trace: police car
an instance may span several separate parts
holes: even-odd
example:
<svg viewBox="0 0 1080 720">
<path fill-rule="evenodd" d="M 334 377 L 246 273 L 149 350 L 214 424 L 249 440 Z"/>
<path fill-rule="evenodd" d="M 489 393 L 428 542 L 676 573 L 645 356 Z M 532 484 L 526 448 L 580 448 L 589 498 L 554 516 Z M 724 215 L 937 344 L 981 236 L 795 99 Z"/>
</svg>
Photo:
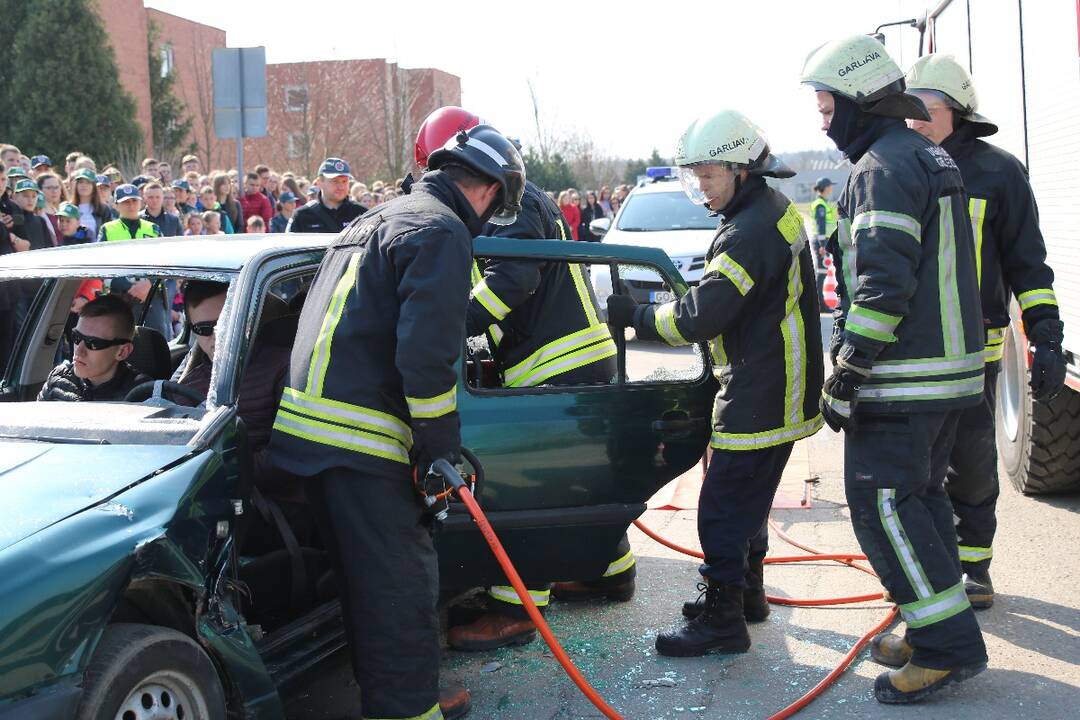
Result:
<svg viewBox="0 0 1080 720">
<path fill-rule="evenodd" d="M 645 178 L 629 195 L 614 219 L 602 218 L 592 222 L 589 227 L 596 235 L 602 235 L 602 242 L 623 245 L 654 247 L 661 249 L 667 254 L 688 284 L 696 285 L 703 275 L 707 251 L 715 235 L 719 219 L 710 216 L 707 208 L 693 203 L 683 190 L 674 167 L 648 167 Z M 675 296 L 670 287 L 663 283 L 654 272 L 632 267 L 620 270 L 620 277 L 629 293 L 639 302 L 670 302 Z M 606 297 L 612 293 L 610 275 L 597 270 L 593 275 L 594 286 L 600 303 L 606 307 Z"/>
</svg>

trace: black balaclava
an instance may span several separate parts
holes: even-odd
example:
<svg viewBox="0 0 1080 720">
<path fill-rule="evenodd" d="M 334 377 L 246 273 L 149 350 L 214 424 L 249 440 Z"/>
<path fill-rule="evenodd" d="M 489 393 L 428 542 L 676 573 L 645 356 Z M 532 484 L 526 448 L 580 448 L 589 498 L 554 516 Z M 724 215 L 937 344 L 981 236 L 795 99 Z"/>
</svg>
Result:
<svg viewBox="0 0 1080 720">
<path fill-rule="evenodd" d="M 832 93 L 834 100 L 834 111 L 827 136 L 833 140 L 839 150 L 853 163 L 857 162 L 874 141 L 886 130 L 894 126 L 902 125 L 903 121 L 897 118 L 875 115 L 864 111 L 853 101 L 836 93 Z"/>
</svg>

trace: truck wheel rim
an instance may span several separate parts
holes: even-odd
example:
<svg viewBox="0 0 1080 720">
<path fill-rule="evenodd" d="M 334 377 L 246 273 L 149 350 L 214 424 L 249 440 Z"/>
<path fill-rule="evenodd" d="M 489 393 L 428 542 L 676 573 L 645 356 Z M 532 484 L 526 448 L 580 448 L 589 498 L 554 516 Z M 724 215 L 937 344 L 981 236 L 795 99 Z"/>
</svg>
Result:
<svg viewBox="0 0 1080 720">
<path fill-rule="evenodd" d="M 1010 442 L 1016 442 L 1019 436 L 1019 431 L 1022 395 L 1023 390 L 1022 385 L 1026 373 L 1022 372 L 1020 362 L 1021 352 L 1015 329 L 1010 326 L 1005 351 L 1003 357 L 1003 371 L 1001 375 L 1001 383 L 999 387 L 1000 404 L 1002 415 L 1003 428 Z"/>
<path fill-rule="evenodd" d="M 115 715 L 115 720 L 210 720 L 205 695 L 194 680 L 185 674 L 172 670 L 163 670 L 144 678 L 127 696 Z"/>
</svg>

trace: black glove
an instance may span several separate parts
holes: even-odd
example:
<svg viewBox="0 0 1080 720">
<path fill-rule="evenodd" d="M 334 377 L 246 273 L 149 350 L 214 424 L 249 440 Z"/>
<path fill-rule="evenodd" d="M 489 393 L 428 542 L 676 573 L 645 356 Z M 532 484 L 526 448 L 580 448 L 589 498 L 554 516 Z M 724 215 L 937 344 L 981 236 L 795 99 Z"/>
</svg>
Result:
<svg viewBox="0 0 1080 720">
<path fill-rule="evenodd" d="M 869 358 L 851 345 L 844 344 L 839 350 L 832 374 L 824 383 L 819 407 L 826 422 L 833 431 L 838 432 L 842 429 L 851 431 L 855 426 L 855 413 L 858 390 L 869 375 L 872 363 Z"/>
<path fill-rule="evenodd" d="M 420 474 L 426 473 L 436 459 L 443 458 L 454 464 L 460 462 L 460 423 L 458 414 L 455 412 L 438 418 L 414 420 L 412 427 L 414 440 L 412 454 L 416 462 Z"/>
<path fill-rule="evenodd" d="M 608 323 L 617 327 L 633 327 L 634 323 L 634 318 L 639 304 L 630 295 L 622 294 L 611 294 L 607 300 L 607 313 Z"/>
<path fill-rule="evenodd" d="M 1063 388 L 1067 368 L 1066 358 L 1062 349 L 1063 331 L 1063 323 L 1059 320 L 1045 319 L 1035 324 L 1028 338 L 1034 349 L 1031 368 L 1030 385 L 1035 400 L 1048 400 L 1054 398 Z"/>
<path fill-rule="evenodd" d="M 66 401 L 73 402 L 85 400 L 86 390 L 84 382 L 76 376 L 64 372 L 54 371 L 48 380 L 40 395 L 38 400 L 55 401 Z"/>
</svg>

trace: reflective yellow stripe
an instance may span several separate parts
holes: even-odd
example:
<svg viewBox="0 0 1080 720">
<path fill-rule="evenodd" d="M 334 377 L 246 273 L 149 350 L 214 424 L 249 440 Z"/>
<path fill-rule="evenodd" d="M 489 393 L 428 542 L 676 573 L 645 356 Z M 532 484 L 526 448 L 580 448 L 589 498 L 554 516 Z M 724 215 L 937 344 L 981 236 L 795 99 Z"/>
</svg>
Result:
<svg viewBox="0 0 1080 720">
<path fill-rule="evenodd" d="M 902 617 L 910 628 L 921 628 L 947 619 L 967 610 L 970 606 L 962 581 L 943 591 L 907 604 L 899 606 Z"/>
<path fill-rule="evenodd" d="M 896 342 L 895 331 L 903 318 L 867 308 L 853 303 L 849 310 L 845 326 L 846 330 L 880 342 L 891 343 Z"/>
<path fill-rule="evenodd" d="M 408 453 L 398 441 L 383 435 L 354 428 L 349 428 L 316 420 L 296 414 L 285 407 L 281 407 L 275 419 L 273 429 L 313 442 L 399 462 L 408 465 L 410 461 Z"/>
<path fill-rule="evenodd" d="M 444 717 L 440 706 L 437 702 L 434 707 L 420 715 L 404 718 L 395 718 L 391 719 L 387 718 L 370 718 L 364 715 L 363 720 L 443 720 Z"/>
<path fill-rule="evenodd" d="M 602 577 L 611 577 L 625 572 L 636 565 L 636 560 L 632 550 L 618 559 L 610 563 L 607 569 L 604 573 Z"/>
<path fill-rule="evenodd" d="M 881 228 L 897 230 L 908 234 L 917 242 L 921 242 L 921 224 L 918 219 L 902 213 L 876 210 L 856 214 L 851 223 L 851 232 L 853 236 L 861 231 L 876 228 Z"/>
<path fill-rule="evenodd" d="M 1035 289 L 1019 294 L 1017 297 L 1023 312 L 1038 305 L 1050 305 L 1057 306 L 1056 296 L 1052 288 L 1045 288 L 1043 289 Z"/>
<path fill-rule="evenodd" d="M 725 252 L 715 257 L 709 261 L 705 268 L 705 273 L 716 272 L 723 274 L 732 282 L 741 295 L 746 296 L 754 285 L 754 281 L 743 267 Z"/>
<path fill-rule="evenodd" d="M 308 371 L 307 384 L 305 389 L 308 394 L 318 397 L 322 395 L 325 377 L 330 361 L 333 336 L 344 310 L 348 295 L 354 286 L 362 253 L 357 252 L 352 255 L 345 271 L 336 284 L 318 336 L 313 348 Z"/>
<path fill-rule="evenodd" d="M 656 306 L 654 313 L 654 324 L 657 331 L 661 338 L 670 345 L 675 346 L 688 345 L 688 341 L 682 336 L 676 324 L 674 314 L 676 303 L 675 301 Z"/>
<path fill-rule="evenodd" d="M 820 414 L 813 418 L 794 425 L 790 425 L 777 429 L 756 433 L 729 433 L 718 431 L 713 432 L 710 445 L 715 449 L 724 450 L 751 450 L 765 448 L 801 439 L 814 434 L 823 426 L 824 421 Z"/>
<path fill-rule="evenodd" d="M 724 344 L 723 336 L 721 335 L 709 341 L 709 347 L 711 356 L 714 363 L 714 372 L 729 365 L 729 361 Z"/>
<path fill-rule="evenodd" d="M 407 449 L 412 447 L 412 432 L 410 427 L 402 420 L 390 414 L 369 408 L 327 398 L 319 398 L 286 386 L 279 406 L 295 413 L 301 413 L 326 421 L 354 428 L 378 432 L 398 441 Z"/>
<path fill-rule="evenodd" d="M 987 206 L 987 200 L 973 197 L 969 199 L 969 212 L 975 245 L 975 252 L 977 275 L 977 282 L 981 288 L 982 257 L 982 249 L 984 236 L 983 229 Z"/>
<path fill-rule="evenodd" d="M 986 331 L 986 338 L 985 347 L 983 353 L 983 360 L 987 363 L 999 361 L 1003 358 L 1004 345 L 1006 328 L 988 328 Z"/>
<path fill-rule="evenodd" d="M 533 387 L 539 385 L 556 376 L 587 365 L 615 356 L 617 352 L 617 347 L 611 339 L 607 339 L 576 351 L 564 355 L 543 365 L 528 375 L 516 381 L 513 387 Z"/>
<path fill-rule="evenodd" d="M 521 362 L 505 371 L 505 379 L 507 387 L 514 387 L 528 385 L 530 376 L 547 364 L 552 363 L 595 343 L 610 344 L 611 350 L 615 349 L 608 327 L 600 323 L 557 339 L 543 346 Z"/>
<path fill-rule="evenodd" d="M 573 279 L 577 293 L 585 315 L 586 321 L 589 326 L 593 326 L 599 323 L 595 309 L 590 295 L 583 277 L 580 265 L 576 264 L 569 264 L 569 270 L 570 274 Z"/>
<path fill-rule="evenodd" d="M 457 388 L 453 387 L 445 393 L 428 398 L 416 398 L 405 396 L 412 418 L 433 418 L 442 416 L 456 411 Z"/>
<path fill-rule="evenodd" d="M 476 284 L 472 289 L 471 296 L 479 302 L 492 316 L 497 321 L 502 321 L 511 310 L 487 285 L 485 279 Z"/>
<path fill-rule="evenodd" d="M 783 216 L 777 221 L 776 226 L 778 230 L 789 245 L 794 245 L 799 239 L 800 234 L 804 228 L 802 217 L 794 205 L 789 203 Z"/>
<path fill-rule="evenodd" d="M 963 562 L 975 563 L 991 559 L 993 555 L 991 547 L 979 547 L 958 545 L 959 558 Z"/>
<path fill-rule="evenodd" d="M 512 586 L 491 586 L 488 591 L 489 596 L 493 599 L 512 604 L 523 605 L 521 600 Z M 529 596 L 538 607 L 548 606 L 550 600 L 550 590 L 536 590 L 528 589 Z"/>
<path fill-rule="evenodd" d="M 939 198 L 938 277 L 939 306 L 945 357 L 957 357 L 963 355 L 966 350 L 962 325 L 962 313 L 960 305 L 957 274 L 957 255 L 954 220 L 954 196 Z"/>
<path fill-rule="evenodd" d="M 796 255 L 789 265 L 788 296 L 785 308 L 785 318 L 779 323 L 784 345 L 785 371 L 785 403 L 784 422 L 790 425 L 796 425 L 804 419 L 804 402 L 806 387 L 806 357 L 804 320 L 799 302 L 802 290 L 799 259 Z"/>
<path fill-rule="evenodd" d="M 491 347 L 496 348 L 500 345 L 504 334 L 501 328 L 496 324 L 490 324 L 486 330 Z M 478 261 L 474 260 L 472 264 L 471 273 L 471 279 L 473 286 L 483 281 L 483 276 L 480 270 Z"/>
</svg>

